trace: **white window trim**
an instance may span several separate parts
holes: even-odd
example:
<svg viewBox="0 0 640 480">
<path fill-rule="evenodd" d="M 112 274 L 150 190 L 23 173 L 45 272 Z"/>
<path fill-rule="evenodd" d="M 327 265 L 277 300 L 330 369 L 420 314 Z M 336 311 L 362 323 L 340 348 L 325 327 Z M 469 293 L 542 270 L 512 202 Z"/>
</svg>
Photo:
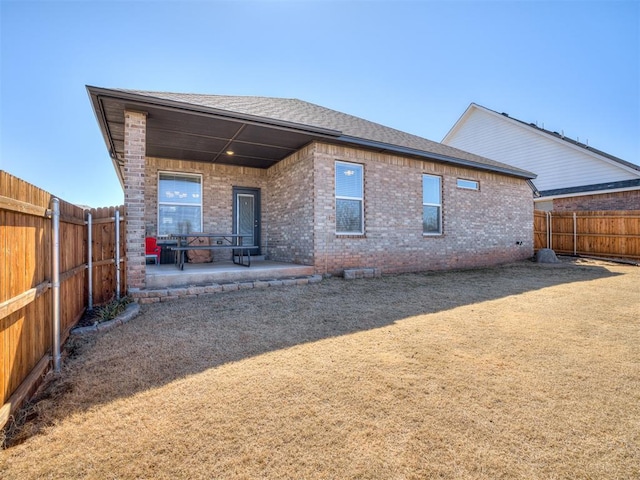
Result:
<svg viewBox="0 0 640 480">
<path fill-rule="evenodd" d="M 157 171 L 157 199 L 156 203 L 157 213 L 157 224 L 156 231 L 159 232 L 160 228 L 160 205 L 194 206 L 200 206 L 200 220 L 201 230 L 204 230 L 203 213 L 204 208 L 203 205 L 203 175 L 201 174 L 167 171 Z M 160 176 L 163 175 L 170 175 L 178 177 L 193 178 L 198 178 L 200 185 L 200 203 L 185 203 L 160 201 Z"/>
<path fill-rule="evenodd" d="M 361 223 L 359 232 L 341 232 L 336 229 L 335 234 L 338 235 L 364 235 L 364 165 L 356 163 L 339 161 L 335 161 L 334 170 L 334 194 L 335 192 L 334 207 L 337 211 L 337 200 L 356 200 L 360 201 L 360 213 Z M 362 173 L 361 180 L 361 188 L 362 196 L 358 197 L 340 196 L 335 193 L 337 190 L 337 176 L 336 174 L 337 170 L 335 166 L 340 165 L 353 166 L 361 169 Z M 337 220 L 336 222 L 336 228 L 337 226 Z"/>
<path fill-rule="evenodd" d="M 481 190 L 480 189 L 480 185 L 479 181 L 475 180 L 466 179 L 462 178 L 457 178 L 456 183 L 457 188 L 468 190 L 477 191 Z M 469 186 L 465 186 L 463 183 L 461 186 L 460 182 L 467 182 L 475 184 L 475 187 Z"/>
<path fill-rule="evenodd" d="M 443 177 L 438 175 L 426 174 L 422 174 L 422 190 L 423 197 L 422 202 L 422 206 L 434 206 L 439 207 L 439 232 L 422 232 L 423 236 L 443 236 L 443 204 L 442 206 L 443 198 L 442 200 Z M 424 177 L 439 178 L 440 190 L 439 195 L 440 199 L 440 203 L 424 203 Z"/>
</svg>

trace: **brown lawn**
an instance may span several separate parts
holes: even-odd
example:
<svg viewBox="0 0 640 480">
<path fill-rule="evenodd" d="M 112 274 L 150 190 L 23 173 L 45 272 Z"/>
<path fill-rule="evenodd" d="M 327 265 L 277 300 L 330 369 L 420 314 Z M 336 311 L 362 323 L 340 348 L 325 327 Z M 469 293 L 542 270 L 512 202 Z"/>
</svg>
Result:
<svg viewBox="0 0 640 480">
<path fill-rule="evenodd" d="M 640 478 L 640 267 L 566 258 L 560 266 L 524 262 L 496 268 L 444 273 L 413 274 L 350 282 L 335 278 L 314 285 L 242 291 L 142 307 L 142 315 L 117 330 L 72 342 L 73 351 L 62 372 L 31 410 L 33 418 L 14 438 L 14 445 L 0 452 L 0 477 L 4 479 L 56 478 L 391 479 L 457 478 L 497 479 L 502 478 L 545 479 L 567 478 L 614 479 Z"/>
</svg>

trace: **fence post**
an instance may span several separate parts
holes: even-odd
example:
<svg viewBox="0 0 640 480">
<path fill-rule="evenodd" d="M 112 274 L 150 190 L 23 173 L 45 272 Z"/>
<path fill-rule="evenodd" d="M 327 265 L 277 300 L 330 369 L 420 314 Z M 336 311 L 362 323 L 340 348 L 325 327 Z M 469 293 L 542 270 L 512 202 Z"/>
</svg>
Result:
<svg viewBox="0 0 640 480">
<path fill-rule="evenodd" d="M 120 243 L 120 213 L 117 208 L 115 211 L 115 252 L 116 274 L 116 299 L 120 300 Z"/>
<path fill-rule="evenodd" d="M 88 244 L 87 253 L 88 257 L 87 261 L 88 269 L 88 309 L 89 311 L 93 310 L 93 279 L 92 256 L 92 215 L 90 211 L 87 212 Z"/>
<path fill-rule="evenodd" d="M 577 256 L 577 227 L 576 212 L 573 212 L 573 244 L 574 250 L 572 255 Z"/>
<path fill-rule="evenodd" d="M 54 372 L 60 373 L 61 343 L 60 325 L 61 321 L 60 302 L 60 237 L 59 230 L 60 216 L 59 199 L 55 198 L 51 198 L 52 218 L 52 295 L 53 347 L 53 358 Z"/>
</svg>

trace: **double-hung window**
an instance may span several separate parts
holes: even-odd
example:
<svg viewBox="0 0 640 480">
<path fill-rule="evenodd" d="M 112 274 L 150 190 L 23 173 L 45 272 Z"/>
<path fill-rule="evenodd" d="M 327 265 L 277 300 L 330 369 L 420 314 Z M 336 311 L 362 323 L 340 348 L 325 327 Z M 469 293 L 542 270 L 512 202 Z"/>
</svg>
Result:
<svg viewBox="0 0 640 480">
<path fill-rule="evenodd" d="M 363 195 L 363 165 L 340 162 L 336 162 L 335 167 L 336 228 L 336 233 L 351 235 L 364 234 Z"/>
<path fill-rule="evenodd" d="M 441 177 L 430 175 L 423 175 L 423 235 L 437 235 L 442 234 L 442 205 L 441 182 Z"/>
<path fill-rule="evenodd" d="M 158 181 L 158 235 L 165 235 L 179 233 L 202 232 L 202 175 L 159 172 Z"/>
</svg>

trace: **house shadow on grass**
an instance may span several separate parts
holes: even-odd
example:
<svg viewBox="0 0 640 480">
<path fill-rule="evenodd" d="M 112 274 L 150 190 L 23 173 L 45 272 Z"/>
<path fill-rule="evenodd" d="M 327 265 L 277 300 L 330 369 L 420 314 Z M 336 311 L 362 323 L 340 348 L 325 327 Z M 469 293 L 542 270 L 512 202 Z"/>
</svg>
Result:
<svg viewBox="0 0 640 480">
<path fill-rule="evenodd" d="M 179 379 L 230 363 L 298 345 L 388 326 L 406 318 L 430 314 L 564 284 L 592 281 L 618 275 L 604 265 L 565 259 L 562 264 L 542 265 L 526 261 L 499 267 L 461 271 L 408 274 L 353 281 L 334 278 L 312 285 L 231 292 L 142 306 L 140 316 L 119 328 L 104 333 L 70 340 L 67 345 L 70 353 L 60 377 L 51 382 L 42 397 L 40 412 L 47 411 L 37 422 L 48 423 L 60 420 L 74 413 L 165 385 Z M 25 440 L 24 434 L 17 441 Z"/>
</svg>

